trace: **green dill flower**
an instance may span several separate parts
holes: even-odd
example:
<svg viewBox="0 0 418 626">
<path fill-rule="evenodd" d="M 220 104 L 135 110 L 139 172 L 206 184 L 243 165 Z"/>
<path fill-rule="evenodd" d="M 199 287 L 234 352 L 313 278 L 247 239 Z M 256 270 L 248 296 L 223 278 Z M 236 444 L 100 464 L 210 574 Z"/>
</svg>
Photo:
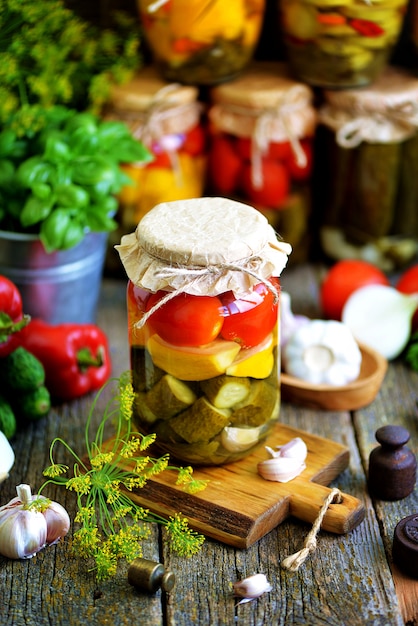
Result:
<svg viewBox="0 0 418 626">
<path fill-rule="evenodd" d="M 82 458 L 61 438 L 54 439 L 50 447 L 50 466 L 43 471 L 47 479 L 40 491 L 49 483 L 64 485 L 67 489 L 76 493 L 78 509 L 74 522 L 80 525 L 73 535 L 73 549 L 79 556 L 93 560 L 97 579 L 102 580 L 115 574 L 119 558 L 131 561 L 142 554 L 141 542 L 151 534 L 150 523 L 159 523 L 167 528 L 167 536 L 175 550 L 184 556 L 191 556 L 199 550 L 204 540 L 203 536 L 190 529 L 187 520 L 179 513 L 168 520 L 142 507 L 129 497 L 130 492 L 142 489 L 150 478 L 168 470 L 178 472 L 177 484 L 183 486 L 186 491 L 193 493 L 205 488 L 207 481 L 194 480 L 192 467 L 179 468 L 170 466 L 168 453 L 156 459 L 143 453 L 155 440 L 155 434 L 146 436 L 132 430 L 131 416 L 134 397 L 130 371 L 117 378 L 114 394 L 108 403 L 94 437 L 90 434 L 92 418 L 103 390 L 114 381 L 108 381 L 95 397 L 86 422 L 85 433 L 86 457 Z M 55 449 L 59 444 L 74 458 L 73 475 L 68 477 L 69 467 L 54 461 Z M 116 434 L 109 442 L 104 441 L 104 433 L 108 422 L 112 423 Z"/>
</svg>

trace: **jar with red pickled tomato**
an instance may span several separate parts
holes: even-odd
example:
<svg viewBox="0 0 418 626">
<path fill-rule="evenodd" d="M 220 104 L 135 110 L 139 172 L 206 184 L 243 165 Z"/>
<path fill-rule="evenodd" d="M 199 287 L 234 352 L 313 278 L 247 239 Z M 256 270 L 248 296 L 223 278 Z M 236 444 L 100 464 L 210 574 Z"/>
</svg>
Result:
<svg viewBox="0 0 418 626">
<path fill-rule="evenodd" d="M 213 85 L 230 79 L 238 75 L 250 61 L 259 39 L 265 11 L 265 0 L 187 0 L 136 0 L 145 38 L 153 55 L 154 61 L 165 79 L 193 85 Z"/>
<path fill-rule="evenodd" d="M 136 393 L 135 422 L 143 434 L 156 433 L 156 446 L 176 459 L 194 465 L 218 465 L 236 461 L 251 453 L 266 437 L 278 421 L 280 406 L 280 360 L 278 334 L 279 296 L 279 277 L 291 251 L 290 245 L 278 239 L 267 219 L 252 207 L 227 198 L 203 198 L 159 204 L 142 219 L 134 233 L 124 236 L 117 248 L 129 280 L 127 291 L 128 329 L 134 389 Z"/>
<path fill-rule="evenodd" d="M 292 261 L 305 261 L 308 254 L 309 246 L 308 220 L 311 208 L 312 145 L 316 127 L 316 111 L 313 105 L 313 93 L 311 88 L 290 78 L 286 64 L 271 62 L 255 63 L 234 81 L 212 88 L 210 93 L 211 105 L 208 112 L 210 128 L 208 167 L 208 185 L 211 192 L 248 202 L 264 214 L 272 226 L 293 246 Z"/>
<path fill-rule="evenodd" d="M 148 163 L 134 163 L 122 165 L 122 169 L 131 180 L 119 193 L 119 212 L 118 216 L 122 232 L 129 232 L 152 207 L 161 202 L 197 197 L 202 195 L 206 176 L 206 136 L 201 120 L 202 105 L 198 100 L 198 88 L 168 83 L 162 80 L 153 67 L 145 67 L 129 84 L 114 86 L 111 97 L 111 103 L 105 113 L 106 119 L 117 119 L 126 122 L 134 135 L 148 148 L 154 158 Z"/>
</svg>

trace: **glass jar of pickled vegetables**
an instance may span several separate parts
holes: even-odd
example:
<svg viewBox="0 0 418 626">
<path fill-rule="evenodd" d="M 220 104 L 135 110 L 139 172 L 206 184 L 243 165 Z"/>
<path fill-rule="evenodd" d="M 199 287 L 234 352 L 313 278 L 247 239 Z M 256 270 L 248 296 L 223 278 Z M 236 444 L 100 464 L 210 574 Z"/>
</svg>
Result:
<svg viewBox="0 0 418 626">
<path fill-rule="evenodd" d="M 111 103 L 104 115 L 108 119 L 125 120 L 134 135 L 152 152 L 153 160 L 148 163 L 134 163 L 123 165 L 122 169 L 132 181 L 123 188 L 119 195 L 119 221 L 123 232 L 129 232 L 148 211 L 160 202 L 197 197 L 203 194 L 206 175 L 206 134 L 201 121 L 202 106 L 198 99 L 198 91 L 195 87 L 169 83 L 162 80 L 154 67 L 146 67 L 128 84 L 115 86 L 112 92 Z"/>
<path fill-rule="evenodd" d="M 129 280 L 127 292 L 128 325 L 134 388 L 136 393 L 135 420 L 143 433 L 156 433 L 158 447 L 180 461 L 198 465 L 217 465 L 235 461 L 249 454 L 269 433 L 278 420 L 280 403 L 278 325 L 279 287 L 278 278 L 291 251 L 290 245 L 279 240 L 264 216 L 252 207 L 229 199 L 203 198 L 159 204 L 142 219 L 134 233 L 124 236 L 117 248 Z"/>
<path fill-rule="evenodd" d="M 271 224 L 292 246 L 292 261 L 305 261 L 309 250 L 309 235 L 308 222 L 311 204 L 312 145 L 316 127 L 317 113 L 313 105 L 313 93 L 310 87 L 295 80 L 289 76 L 287 65 L 273 62 L 255 62 L 235 80 L 212 88 L 210 92 L 211 105 L 208 112 L 210 127 L 208 166 L 208 184 L 211 192 L 249 202 L 266 216 Z"/>
<path fill-rule="evenodd" d="M 166 80 L 177 81 L 186 84 L 211 85 L 230 79 L 240 73 L 251 59 L 259 38 L 265 10 L 265 0 L 178 0 L 136 0 L 145 36 L 155 61 Z"/>
<path fill-rule="evenodd" d="M 323 152 L 315 157 L 318 164 L 316 185 L 319 191 L 316 206 L 323 208 L 319 217 L 321 249 L 332 259 L 361 258 L 371 261 L 388 272 L 411 261 L 418 251 L 418 79 L 405 70 L 388 67 L 372 86 L 359 89 L 324 92 L 325 104 L 319 109 L 318 146 Z"/>
<path fill-rule="evenodd" d="M 314 86 L 333 88 L 347 88 L 367 85 L 377 78 L 386 65 L 401 32 L 408 0 L 382 0 L 370 2 L 366 0 L 279 0 L 279 11 L 281 28 L 288 60 L 296 77 Z"/>
</svg>

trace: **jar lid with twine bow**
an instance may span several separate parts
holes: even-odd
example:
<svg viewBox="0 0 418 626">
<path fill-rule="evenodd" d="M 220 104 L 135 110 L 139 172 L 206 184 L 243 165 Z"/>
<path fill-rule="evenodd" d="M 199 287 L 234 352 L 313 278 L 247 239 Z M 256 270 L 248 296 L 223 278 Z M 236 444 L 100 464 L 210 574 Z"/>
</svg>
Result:
<svg viewBox="0 0 418 626">
<path fill-rule="evenodd" d="M 278 277 L 286 265 L 292 246 L 280 240 L 264 216 L 251 206 L 225 198 L 202 198 L 160 203 L 144 216 L 133 233 L 123 236 L 120 245 L 115 246 L 129 279 L 136 285 L 151 292 L 162 290 L 169 292 L 166 299 L 159 300 L 159 305 L 178 294 L 183 293 L 194 295 L 217 295 L 232 290 L 237 297 L 251 290 L 255 284 L 262 282 L 278 297 L 277 289 L 270 280 L 271 276 Z"/>
<path fill-rule="evenodd" d="M 325 104 L 319 109 L 319 122 L 334 131 L 336 141 L 342 148 L 355 148 L 363 142 L 381 144 L 388 144 L 402 141 L 412 137 L 418 130 L 418 79 L 407 71 L 399 68 L 388 66 L 374 83 L 367 87 L 335 91 L 324 91 Z"/>
<path fill-rule="evenodd" d="M 123 120 L 129 127 L 134 137 L 149 146 L 154 142 L 160 142 L 164 136 L 185 133 L 198 124 L 202 110 L 202 106 L 198 99 L 198 89 L 193 86 L 186 86 L 162 80 L 153 65 L 142 69 L 130 82 L 123 85 L 114 85 L 112 89 L 108 108 L 104 113 L 104 118 Z"/>
<path fill-rule="evenodd" d="M 253 182 L 257 186 L 261 186 L 261 158 L 267 153 L 270 142 L 290 142 L 298 165 L 302 167 L 306 166 L 306 156 L 299 141 L 305 137 L 313 137 L 317 122 L 317 112 L 313 105 L 313 91 L 307 84 L 293 80 L 285 63 L 267 62 L 254 62 L 239 78 L 213 88 L 210 93 L 211 105 L 207 114 L 216 129 L 239 137 L 250 138 L 252 143 L 252 153 L 251 157 Z"/>
</svg>

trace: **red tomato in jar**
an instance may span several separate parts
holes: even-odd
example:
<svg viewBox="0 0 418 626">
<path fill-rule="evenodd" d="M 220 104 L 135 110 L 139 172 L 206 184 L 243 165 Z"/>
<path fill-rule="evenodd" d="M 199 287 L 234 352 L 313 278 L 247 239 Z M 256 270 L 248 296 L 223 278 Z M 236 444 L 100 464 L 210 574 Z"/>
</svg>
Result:
<svg viewBox="0 0 418 626">
<path fill-rule="evenodd" d="M 206 142 L 206 137 L 204 129 L 199 124 L 186 133 L 185 140 L 183 144 L 180 149 L 180 151 L 183 151 L 193 156 L 197 156 L 202 154 L 205 152 Z"/>
<path fill-rule="evenodd" d="M 212 342 L 219 334 L 223 325 L 222 304 L 219 298 L 214 296 L 196 296 L 188 294 L 179 294 L 170 299 L 152 314 L 147 322 L 152 331 L 159 335 L 166 342 L 179 346 L 196 346 L 205 345 Z M 160 301 L 168 292 L 158 291 L 149 298 L 146 304 L 147 312 Z"/>
<path fill-rule="evenodd" d="M 306 140 L 301 140 L 301 147 L 305 155 L 306 159 L 306 163 L 303 165 L 298 164 L 296 156 L 294 152 L 292 152 L 287 161 L 287 165 L 289 169 L 290 174 L 292 179 L 299 181 L 303 181 L 308 180 L 312 173 L 313 161 L 313 154 L 312 145 L 310 141 Z"/>
<path fill-rule="evenodd" d="M 211 182 L 219 193 L 226 195 L 230 195 L 237 189 L 242 169 L 242 161 L 235 151 L 234 147 L 234 143 L 223 136 L 218 135 L 213 138 L 209 157 L 208 168 L 208 175 Z"/>
<path fill-rule="evenodd" d="M 403 273 L 398 280 L 396 284 L 396 289 L 402 293 L 407 294 L 414 294 L 418 293 L 418 264 L 412 266 Z M 418 308 L 412 319 L 412 329 L 414 332 L 418 330 Z"/>
<path fill-rule="evenodd" d="M 273 160 L 287 161 L 292 156 L 292 150 L 290 142 L 287 141 L 283 142 L 270 142 L 266 154 L 262 155 L 266 158 Z M 237 138 L 236 148 L 239 155 L 245 160 L 250 161 L 252 157 L 252 142 L 250 138 L 243 138 Z"/>
<path fill-rule="evenodd" d="M 245 164 L 242 177 L 242 189 L 251 202 L 266 208 L 279 208 L 289 194 L 290 183 L 288 171 L 284 165 L 277 161 L 263 159 L 261 167 L 261 177 L 262 183 L 260 187 L 255 186 L 252 179 L 252 164 Z"/>
<path fill-rule="evenodd" d="M 278 320 L 278 304 L 274 302 L 274 296 L 270 290 L 262 283 L 256 285 L 251 293 L 240 299 L 236 299 L 233 293 L 229 292 L 220 296 L 224 309 L 225 316 L 221 334 L 222 338 L 239 343 L 244 348 L 249 348 L 260 344 L 273 330 Z M 271 282 L 279 289 L 279 280 L 272 278 Z"/>
<path fill-rule="evenodd" d="M 358 289 L 364 286 L 376 284 L 389 285 L 389 281 L 387 277 L 378 267 L 364 260 L 347 259 L 336 262 L 327 273 L 320 287 L 320 299 L 323 312 L 325 316 L 330 319 L 341 320 L 342 312 L 345 304 L 351 294 Z"/>
</svg>

